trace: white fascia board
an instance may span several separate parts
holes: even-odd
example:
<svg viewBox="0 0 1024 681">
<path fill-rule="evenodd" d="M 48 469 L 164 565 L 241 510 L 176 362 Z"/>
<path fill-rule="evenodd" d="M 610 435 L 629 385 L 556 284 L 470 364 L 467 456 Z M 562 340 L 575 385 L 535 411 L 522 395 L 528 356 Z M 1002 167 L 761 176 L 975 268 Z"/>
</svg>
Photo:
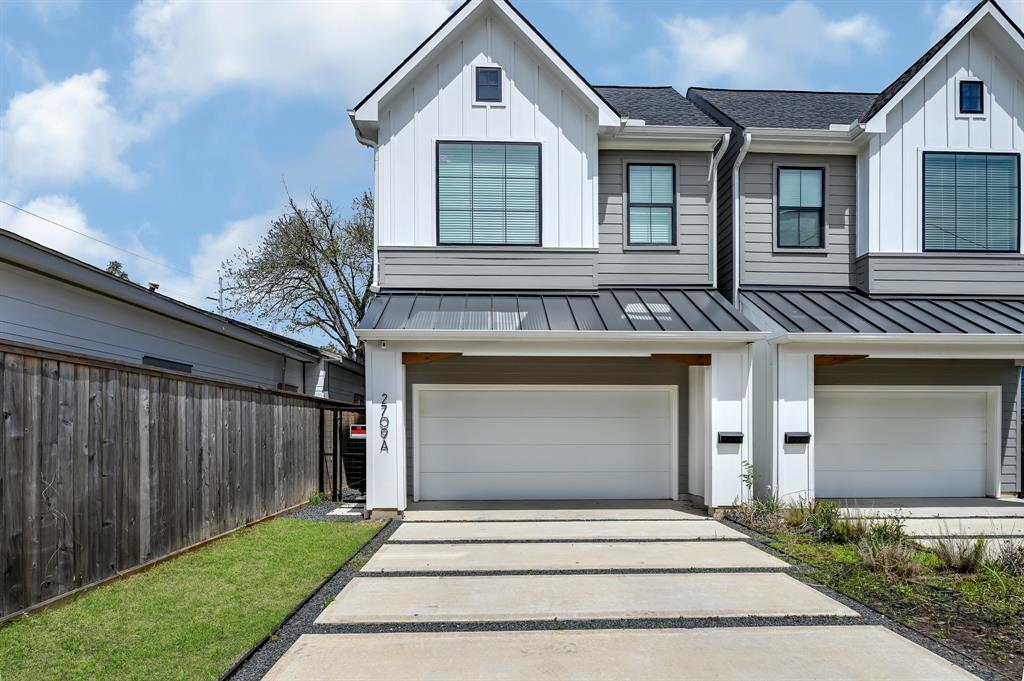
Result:
<svg viewBox="0 0 1024 681">
<path fill-rule="evenodd" d="M 627 341 L 638 343 L 656 343 L 660 342 L 685 343 L 748 342 L 766 339 L 770 334 L 766 332 L 710 332 L 602 331 L 488 331 L 385 329 L 384 329 L 357 330 L 358 337 L 365 341 L 385 340 L 464 341 L 520 341 L 535 342 L 554 341 L 566 343 L 607 342 Z"/>
<path fill-rule="evenodd" d="M 750 133 L 752 140 L 749 151 L 765 153 L 804 153 L 827 154 L 855 154 L 862 141 L 859 137 L 864 130 L 859 126 L 854 126 L 846 130 L 795 129 L 771 128 L 747 128 L 746 132 Z"/>
<path fill-rule="evenodd" d="M 916 333 L 880 333 L 876 334 L 858 333 L 786 333 L 773 341 L 778 344 L 795 343 L 812 343 L 819 344 L 842 343 L 922 344 L 937 345 L 1017 345 L 1021 355 L 1024 355 L 1024 334 Z"/>
<path fill-rule="evenodd" d="M 582 341 L 571 343 L 560 341 L 519 341 L 503 339 L 486 341 L 474 340 L 387 340 L 386 347 L 387 352 L 457 352 L 467 356 L 498 356 L 602 357 L 649 357 L 653 354 L 664 353 L 710 354 L 741 351 L 750 344 L 742 341 L 712 341 L 683 343 L 667 340 L 639 343 L 623 340 Z M 385 341 L 368 341 L 368 347 L 377 347 Z"/>
<path fill-rule="evenodd" d="M 491 8 L 499 12 L 523 34 L 530 40 L 531 44 L 555 66 L 563 76 L 579 90 L 585 98 L 598 108 L 598 126 L 620 126 L 621 118 L 566 61 L 505 0 L 471 0 L 457 11 L 460 15 L 450 20 L 424 43 L 394 72 L 374 90 L 370 96 L 351 111 L 352 123 L 376 122 L 379 116 L 378 105 L 388 93 L 445 43 L 448 37 L 482 9 Z"/>
<path fill-rule="evenodd" d="M 730 128 L 698 126 L 628 125 L 621 129 L 617 129 L 613 134 L 599 136 L 598 149 L 711 151 L 721 141 L 724 134 L 730 132 Z"/>
<path fill-rule="evenodd" d="M 887 115 L 915 86 L 921 82 L 937 63 L 944 59 L 953 48 L 985 17 L 992 17 L 1014 40 L 1023 51 L 1024 43 L 1017 31 L 994 9 L 992 5 L 988 4 L 980 10 L 923 66 L 887 103 L 868 120 L 864 122 L 866 131 L 872 133 L 886 133 L 886 125 Z"/>
</svg>

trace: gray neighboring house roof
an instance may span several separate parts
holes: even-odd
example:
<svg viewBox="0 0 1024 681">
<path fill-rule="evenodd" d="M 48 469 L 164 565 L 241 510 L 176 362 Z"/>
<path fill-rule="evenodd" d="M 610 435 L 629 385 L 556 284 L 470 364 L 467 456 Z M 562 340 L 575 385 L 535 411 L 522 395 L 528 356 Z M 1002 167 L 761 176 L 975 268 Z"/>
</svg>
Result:
<svg viewBox="0 0 1024 681">
<path fill-rule="evenodd" d="M 648 125 L 689 126 L 720 127 L 718 123 L 701 110 L 696 105 L 670 86 L 594 86 L 595 90 L 620 114 L 630 118 L 642 120 Z"/>
<path fill-rule="evenodd" d="M 320 348 L 185 303 L 114 275 L 10 231 L 0 228 L 0 260 L 123 302 L 227 337 L 275 352 L 284 354 L 301 361 L 313 361 L 321 356 Z"/>
<path fill-rule="evenodd" d="M 702 289 L 604 289 L 594 293 L 549 293 L 498 291 L 492 293 L 406 292 L 382 292 L 374 297 L 360 325 L 359 330 L 561 331 L 633 331 L 758 332 L 757 328 L 715 291 Z"/>
<path fill-rule="evenodd" d="M 739 90 L 692 87 L 687 90 L 687 97 L 703 105 L 712 107 L 741 128 L 779 128 L 828 129 L 833 124 L 851 124 L 860 119 L 876 98 L 876 93 L 828 92 L 778 90 Z"/>
<path fill-rule="evenodd" d="M 742 299 L 758 308 L 787 332 L 796 333 L 932 334 L 937 333 L 962 334 L 1024 334 L 1024 298 L 968 298 L 945 296 L 870 297 L 854 290 L 840 289 L 795 290 L 791 289 L 743 289 L 740 293 Z"/>
</svg>

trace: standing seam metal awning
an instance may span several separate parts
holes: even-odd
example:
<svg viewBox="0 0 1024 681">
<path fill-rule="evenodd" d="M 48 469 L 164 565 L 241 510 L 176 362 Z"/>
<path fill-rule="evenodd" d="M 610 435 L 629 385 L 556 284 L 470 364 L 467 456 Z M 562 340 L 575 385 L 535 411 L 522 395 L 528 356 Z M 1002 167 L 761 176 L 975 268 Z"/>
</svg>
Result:
<svg viewBox="0 0 1024 681">
<path fill-rule="evenodd" d="M 949 296 L 872 297 L 853 290 L 832 290 L 754 289 L 741 291 L 741 298 L 753 305 L 790 333 L 834 333 L 901 334 L 912 333 L 933 334 L 938 333 L 961 334 L 1024 334 L 1024 298 L 960 298 Z"/>
<path fill-rule="evenodd" d="M 384 292 L 377 294 L 371 302 L 358 330 L 388 330 L 544 331 L 753 332 L 759 331 L 716 291 L 705 289 L 603 289 L 595 293 L 545 293 L 508 291 L 492 292 Z"/>
</svg>

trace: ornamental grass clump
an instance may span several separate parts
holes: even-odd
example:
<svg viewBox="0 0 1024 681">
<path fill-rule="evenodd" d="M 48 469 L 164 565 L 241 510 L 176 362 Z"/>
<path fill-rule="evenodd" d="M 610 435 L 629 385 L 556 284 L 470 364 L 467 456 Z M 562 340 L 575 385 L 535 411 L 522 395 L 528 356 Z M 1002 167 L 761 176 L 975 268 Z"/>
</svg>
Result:
<svg viewBox="0 0 1024 681">
<path fill-rule="evenodd" d="M 1001 545 L 998 563 L 1003 572 L 1013 577 L 1024 578 L 1024 541 L 1007 541 Z"/>
<path fill-rule="evenodd" d="M 843 541 L 842 531 L 838 528 L 843 518 L 837 502 L 825 500 L 815 502 L 808 513 L 803 526 L 805 532 L 822 541 L 836 543 Z"/>
<path fill-rule="evenodd" d="M 941 538 L 936 541 L 933 550 L 943 568 L 950 571 L 962 574 L 976 574 L 984 567 L 986 562 L 987 544 L 985 536 L 975 538 L 969 537 L 959 537 Z"/>
<path fill-rule="evenodd" d="M 908 542 L 904 540 L 890 543 L 873 537 L 869 535 L 860 541 L 858 550 L 866 566 L 890 576 L 894 576 L 906 578 L 918 576 L 923 572 L 924 566 L 918 558 L 916 549 Z"/>
</svg>

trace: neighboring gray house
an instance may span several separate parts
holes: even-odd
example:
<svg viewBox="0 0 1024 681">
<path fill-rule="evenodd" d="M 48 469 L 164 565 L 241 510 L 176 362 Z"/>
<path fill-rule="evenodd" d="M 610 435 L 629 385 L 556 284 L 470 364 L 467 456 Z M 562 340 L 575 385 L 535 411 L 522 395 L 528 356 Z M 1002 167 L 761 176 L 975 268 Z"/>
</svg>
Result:
<svg viewBox="0 0 1024 681">
<path fill-rule="evenodd" d="M 1024 69 L 1024 36 L 994 2 L 983 2 L 882 93 L 761 91 L 691 88 L 687 96 L 734 134 L 719 170 L 719 288 L 758 326 L 778 335 L 755 345 L 755 438 L 754 455 L 762 486 L 785 497 L 989 496 L 1020 491 L 1020 366 L 1024 353 L 1024 261 L 1020 230 L 1020 155 L 1024 145 Z"/>
<path fill-rule="evenodd" d="M 118 277 L 8 231 L 0 229 L 0 340 L 184 372 L 207 378 L 351 401 L 364 393 L 361 365 L 326 354 L 316 347 L 197 308 Z"/>
<path fill-rule="evenodd" d="M 736 504 L 746 493 L 740 475 L 753 462 L 761 491 L 787 496 L 991 496 L 1019 490 L 1019 367 L 1024 355 L 1024 263 L 1019 234 L 1020 164 L 1024 38 L 995 5 L 986 1 L 883 94 L 691 89 L 686 98 L 670 87 L 591 86 L 507 0 L 468 0 L 349 113 L 358 140 L 375 151 L 375 297 L 358 332 L 366 345 L 369 509 L 402 511 L 410 499 L 692 498 L 712 507 Z"/>
</svg>

